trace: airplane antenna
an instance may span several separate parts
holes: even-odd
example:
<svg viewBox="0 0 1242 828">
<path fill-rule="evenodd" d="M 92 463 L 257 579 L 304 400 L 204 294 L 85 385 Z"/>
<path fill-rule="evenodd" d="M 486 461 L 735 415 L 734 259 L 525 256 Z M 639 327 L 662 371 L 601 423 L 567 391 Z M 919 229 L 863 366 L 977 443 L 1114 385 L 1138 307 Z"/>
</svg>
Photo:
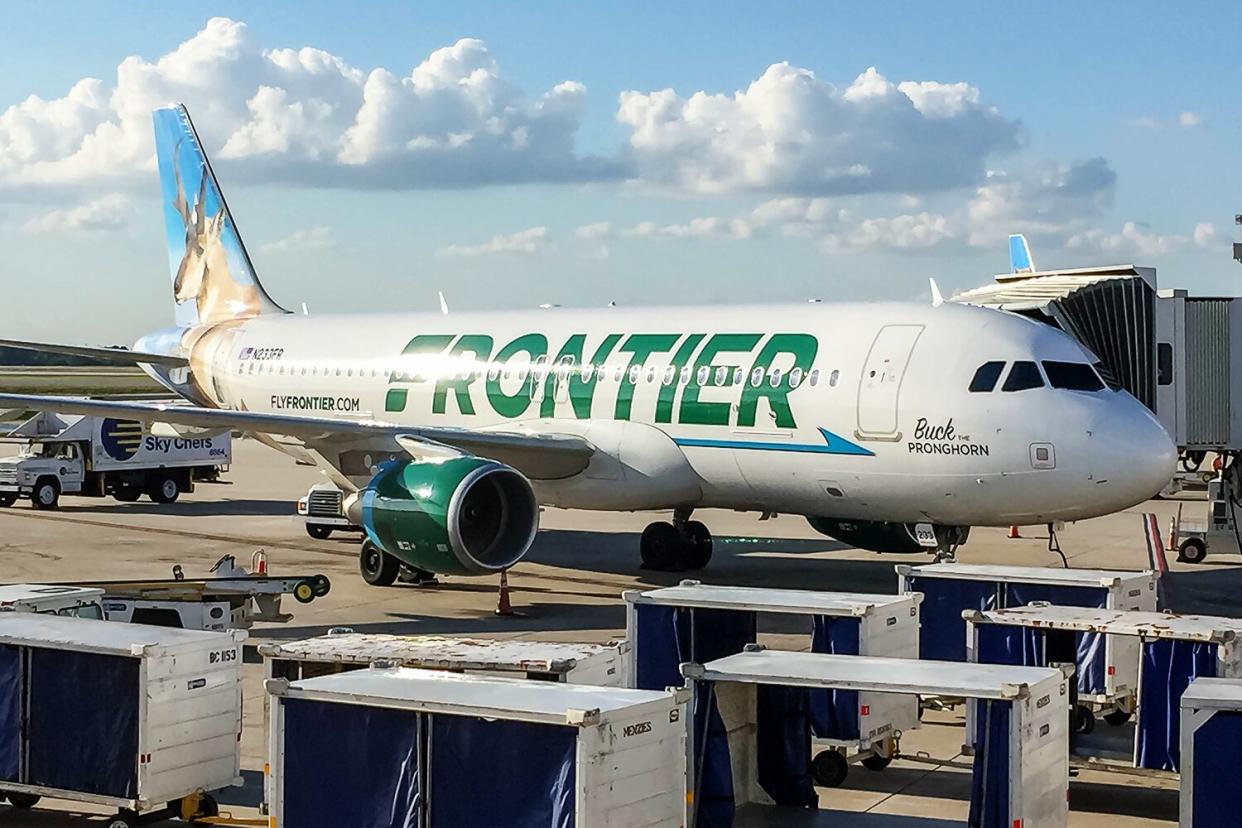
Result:
<svg viewBox="0 0 1242 828">
<path fill-rule="evenodd" d="M 443 315 L 448 315 L 449 311 L 448 305 L 445 297 L 443 291 L 438 291 L 439 302 L 441 311 Z"/>
<path fill-rule="evenodd" d="M 933 307 L 939 307 L 945 301 L 937 282 L 934 277 L 929 277 L 932 302 Z"/>
</svg>

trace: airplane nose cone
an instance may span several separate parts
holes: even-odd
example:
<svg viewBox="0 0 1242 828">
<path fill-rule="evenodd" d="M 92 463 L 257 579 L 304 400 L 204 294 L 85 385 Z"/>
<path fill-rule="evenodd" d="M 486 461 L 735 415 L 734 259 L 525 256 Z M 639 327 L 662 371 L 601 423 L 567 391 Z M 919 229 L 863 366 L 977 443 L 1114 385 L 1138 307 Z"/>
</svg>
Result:
<svg viewBox="0 0 1242 828">
<path fill-rule="evenodd" d="M 1092 437 L 1091 464 L 1092 476 L 1097 485 L 1107 487 L 1116 501 L 1118 510 L 1128 508 L 1152 498 L 1168 484 L 1175 473 L 1178 454 L 1176 446 L 1152 413 L 1135 399 L 1123 409 L 1110 408 L 1105 421 L 1099 424 Z"/>
</svg>

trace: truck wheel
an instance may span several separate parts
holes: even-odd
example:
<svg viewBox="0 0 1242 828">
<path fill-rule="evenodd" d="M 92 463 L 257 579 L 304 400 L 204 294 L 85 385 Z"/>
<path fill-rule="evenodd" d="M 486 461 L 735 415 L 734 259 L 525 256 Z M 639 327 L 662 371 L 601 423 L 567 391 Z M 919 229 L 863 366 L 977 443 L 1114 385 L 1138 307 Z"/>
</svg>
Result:
<svg viewBox="0 0 1242 828">
<path fill-rule="evenodd" d="M 121 502 L 134 502 L 138 501 L 142 494 L 140 490 L 127 486 L 114 490 L 113 495 L 114 499 Z"/>
<path fill-rule="evenodd" d="M 400 570 L 400 563 L 396 558 L 382 550 L 368 539 L 361 546 L 359 558 L 359 565 L 361 576 L 366 583 L 375 586 L 390 586 L 395 582 Z"/>
<path fill-rule="evenodd" d="M 13 505 L 18 497 L 14 494 L 5 493 L 0 495 L 0 508 L 6 508 Z"/>
<path fill-rule="evenodd" d="M 1189 538 L 1180 545 L 1179 550 L 1178 560 L 1193 563 L 1200 563 L 1207 557 L 1207 547 L 1205 542 L 1199 538 Z"/>
<path fill-rule="evenodd" d="M 31 494 L 32 506 L 37 509 L 48 510 L 56 509 L 58 505 L 60 490 L 59 484 L 56 478 L 39 478 Z"/>
<path fill-rule="evenodd" d="M 329 593 L 331 586 L 330 580 L 324 575 L 318 574 L 312 577 L 311 581 L 313 585 L 316 597 L 323 597 Z"/>
<path fill-rule="evenodd" d="M 40 795 L 20 792 L 11 792 L 7 794 L 9 802 L 13 807 L 24 810 L 34 807 L 41 799 Z"/>
<path fill-rule="evenodd" d="M 178 499 L 180 492 L 180 486 L 176 478 L 171 476 L 164 476 L 157 479 L 148 492 L 150 499 L 154 502 L 162 504 L 171 504 Z"/>
<path fill-rule="evenodd" d="M 310 524 L 306 524 L 306 531 L 310 537 L 321 540 L 328 539 L 331 535 L 333 530 L 329 526 Z"/>
</svg>

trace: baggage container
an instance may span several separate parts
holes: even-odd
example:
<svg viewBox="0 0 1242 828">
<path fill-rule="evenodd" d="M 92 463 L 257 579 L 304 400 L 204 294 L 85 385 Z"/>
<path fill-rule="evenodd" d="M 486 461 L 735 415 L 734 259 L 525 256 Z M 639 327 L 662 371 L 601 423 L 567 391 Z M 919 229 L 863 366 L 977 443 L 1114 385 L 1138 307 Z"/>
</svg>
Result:
<svg viewBox="0 0 1242 828">
<path fill-rule="evenodd" d="M 922 566 L 897 565 L 900 591 L 922 592 L 920 657 L 941 660 L 967 660 L 967 640 L 962 611 L 1004 609 L 1041 601 L 1063 606 L 1107 609 L 1157 611 L 1157 573 L 1150 571 L 1127 571 L 956 564 L 937 564 Z M 1137 684 L 1138 642 L 1125 638 L 1106 638 L 1102 643 L 1095 635 L 1084 635 L 1076 660 L 1079 703 L 1102 713 L 1132 713 Z"/>
<path fill-rule="evenodd" d="M 754 813 L 771 807 L 816 808 L 818 798 L 813 786 L 823 774 L 845 765 L 839 754 L 827 752 L 808 763 L 807 752 L 796 747 L 808 743 L 809 692 L 831 688 L 878 694 L 918 694 L 955 696 L 977 700 L 982 707 L 976 721 L 969 824 L 986 828 L 1008 828 L 1021 825 L 1054 828 L 1068 824 L 1068 678 L 1058 669 L 776 651 L 753 646 L 743 652 L 703 664 L 686 664 L 683 668 L 693 690 L 691 739 L 693 747 L 691 802 L 696 805 L 690 825 L 730 825 L 740 808 L 752 824 L 797 824 L 792 814 Z"/>
<path fill-rule="evenodd" d="M 420 825 L 683 826 L 686 818 L 687 690 L 647 691 L 467 675 L 402 667 L 374 667 L 294 682 L 273 678 L 265 683 L 271 698 L 269 749 L 272 779 L 271 819 L 282 828 L 334 825 Z"/>
<path fill-rule="evenodd" d="M 240 784 L 241 682 L 241 632 L 218 633 L 154 627 L 71 617 L 12 612 L 0 614 L 0 789 L 13 805 L 28 807 L 43 796 L 118 807 L 113 828 L 134 823 L 138 813 L 162 808 L 194 794 Z"/>
<path fill-rule="evenodd" d="M 1179 804 L 1179 827 L 1211 826 L 1215 828 L 1242 828 L 1242 811 L 1238 807 L 1236 795 L 1237 769 L 1242 760 L 1242 682 L 1236 679 L 1198 678 L 1191 683 L 1181 698 L 1181 749 L 1182 763 Z"/>
<path fill-rule="evenodd" d="M 746 645 L 756 642 L 758 617 L 770 615 L 807 616 L 810 650 L 835 654 L 918 658 L 919 596 L 828 592 L 706 585 L 689 579 L 677 586 L 647 591 L 630 590 L 622 594 L 627 603 L 627 637 L 630 642 L 630 673 L 637 688 L 656 689 L 683 683 L 679 663 L 707 661 L 742 651 Z M 896 735 L 919 725 L 918 697 L 834 689 L 815 692 L 812 697 L 811 725 L 817 747 L 844 748 L 850 759 L 862 762 L 871 770 L 883 770 L 897 748 Z"/>
<path fill-rule="evenodd" d="M 1193 680 L 1201 677 L 1242 678 L 1241 620 L 1221 617 L 1035 605 L 1005 610 L 967 613 L 972 662 L 1041 666 L 1056 659 L 1056 653 L 1077 650 L 1080 637 L 1088 633 L 1107 638 L 1125 638 L 1134 642 L 1137 674 L 1136 715 L 1132 722 L 1126 717 L 1109 720 L 1114 726 L 1099 732 L 1092 721 L 1080 724 L 1070 746 L 1078 764 L 1094 768 L 1171 774 L 1180 771 L 1179 725 L 1181 696 Z"/>
</svg>

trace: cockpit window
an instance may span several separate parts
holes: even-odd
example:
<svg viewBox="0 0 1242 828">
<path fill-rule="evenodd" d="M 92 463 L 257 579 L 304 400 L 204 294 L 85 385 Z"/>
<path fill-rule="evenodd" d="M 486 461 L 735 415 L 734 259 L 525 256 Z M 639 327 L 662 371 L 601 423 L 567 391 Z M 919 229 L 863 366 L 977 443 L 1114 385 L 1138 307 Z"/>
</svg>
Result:
<svg viewBox="0 0 1242 828">
<path fill-rule="evenodd" d="M 1004 361 L 989 361 L 980 366 L 974 375 L 969 387 L 970 392 L 984 393 L 993 391 L 1004 367 Z"/>
<path fill-rule="evenodd" d="M 1017 361 L 1013 365 L 1002 387 L 1003 392 L 1015 392 L 1044 386 L 1044 381 L 1035 363 L 1030 361 Z"/>
<path fill-rule="evenodd" d="M 1069 390 L 1091 392 L 1103 390 L 1104 384 L 1090 365 L 1083 363 L 1077 363 L 1054 361 L 1043 361 L 1042 365 L 1047 376 L 1049 384 L 1054 388 Z"/>
</svg>

